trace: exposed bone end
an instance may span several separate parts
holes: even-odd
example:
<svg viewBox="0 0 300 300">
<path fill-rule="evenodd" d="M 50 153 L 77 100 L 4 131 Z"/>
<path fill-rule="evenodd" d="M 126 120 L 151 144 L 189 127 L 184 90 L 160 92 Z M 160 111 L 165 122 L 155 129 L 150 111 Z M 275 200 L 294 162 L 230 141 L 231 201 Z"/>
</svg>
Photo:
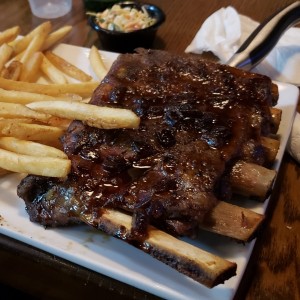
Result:
<svg viewBox="0 0 300 300">
<path fill-rule="evenodd" d="M 279 90 L 278 85 L 272 82 L 271 87 L 272 101 L 272 105 L 275 106 L 277 104 L 279 96 Z"/>
<path fill-rule="evenodd" d="M 221 258 L 192 245 L 182 241 L 164 232 L 151 227 L 149 231 L 149 238 L 143 242 L 152 245 L 146 250 L 150 255 L 186 275 L 210 288 L 222 283 L 236 274 L 236 264 Z"/>
<path fill-rule="evenodd" d="M 223 282 L 236 274 L 236 264 L 219 257 L 190 244 L 180 240 L 170 235 L 151 226 L 148 229 L 148 237 L 141 241 L 131 240 L 131 225 L 132 217 L 121 212 L 112 210 L 104 210 L 100 218 L 97 220 L 98 228 L 109 234 L 126 241 L 164 263 L 204 285 L 211 288 Z"/>
<path fill-rule="evenodd" d="M 282 110 L 274 107 L 272 107 L 271 110 L 271 116 L 272 120 L 271 125 L 271 132 L 273 133 L 277 133 L 281 120 L 282 114 Z"/>
<path fill-rule="evenodd" d="M 220 201 L 214 208 L 206 217 L 199 227 L 208 231 L 232 238 L 236 240 L 244 242 L 248 242 L 252 240 L 255 236 L 258 230 L 262 224 L 264 219 L 264 216 L 248 209 L 237 206 L 226 202 Z"/>
<path fill-rule="evenodd" d="M 276 158 L 280 144 L 280 141 L 272 138 L 266 137 L 261 137 L 261 142 L 266 154 L 266 164 L 268 165 L 273 164 Z"/>
<path fill-rule="evenodd" d="M 276 175 L 276 171 L 268 169 L 262 166 L 251 163 L 247 163 L 242 161 L 235 164 L 230 174 L 230 181 L 233 187 L 235 193 L 241 195 L 250 197 L 254 197 L 261 200 L 265 200 L 269 195 L 271 191 Z"/>
</svg>

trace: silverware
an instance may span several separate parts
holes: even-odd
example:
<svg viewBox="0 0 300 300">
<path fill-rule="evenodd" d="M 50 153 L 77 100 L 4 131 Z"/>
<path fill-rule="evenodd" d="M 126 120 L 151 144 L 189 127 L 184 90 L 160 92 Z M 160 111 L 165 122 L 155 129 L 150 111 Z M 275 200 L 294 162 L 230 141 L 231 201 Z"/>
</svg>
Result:
<svg viewBox="0 0 300 300">
<path fill-rule="evenodd" d="M 289 5 L 272 15 L 257 27 L 236 52 L 229 60 L 227 64 L 231 66 L 246 70 L 250 70 L 260 63 L 275 46 L 283 34 L 287 29 L 300 22 L 300 1 L 297 1 L 290 5 Z"/>
<path fill-rule="evenodd" d="M 276 45 L 279 40 L 286 30 L 299 22 L 300 22 L 300 0 L 292 4 L 287 6 L 271 16 L 258 26 L 229 60 L 227 64 L 231 66 L 246 70 L 250 70 L 260 63 Z M 292 130 L 292 134 L 287 142 L 287 150 L 298 162 L 300 158 L 299 147 L 300 143 L 299 130 L 299 113 L 295 112 L 295 120 L 293 120 Z"/>
</svg>

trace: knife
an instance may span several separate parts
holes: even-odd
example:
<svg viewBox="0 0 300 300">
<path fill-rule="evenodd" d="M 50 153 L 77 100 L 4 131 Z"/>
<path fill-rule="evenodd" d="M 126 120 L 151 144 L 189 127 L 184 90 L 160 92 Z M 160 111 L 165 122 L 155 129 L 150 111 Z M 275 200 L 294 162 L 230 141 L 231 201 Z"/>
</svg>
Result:
<svg viewBox="0 0 300 300">
<path fill-rule="evenodd" d="M 296 24 L 300 21 L 300 1 L 297 1 L 276 12 L 259 25 L 240 47 L 236 52 L 229 60 L 227 64 L 231 66 L 246 70 L 250 70 L 260 63 L 276 45 L 280 38 L 286 30 Z M 300 114 L 295 111 L 295 118 L 293 122 L 291 134 L 287 143 L 287 150 L 293 158 L 300 162 Z"/>
<path fill-rule="evenodd" d="M 267 55 L 275 46 L 281 37 L 287 29 L 291 27 L 300 22 L 300 0 L 293 3 L 276 12 L 259 25 L 253 32 L 245 41 L 227 63 L 227 65 L 245 70 L 249 70 L 253 68 L 263 60 Z"/>
</svg>

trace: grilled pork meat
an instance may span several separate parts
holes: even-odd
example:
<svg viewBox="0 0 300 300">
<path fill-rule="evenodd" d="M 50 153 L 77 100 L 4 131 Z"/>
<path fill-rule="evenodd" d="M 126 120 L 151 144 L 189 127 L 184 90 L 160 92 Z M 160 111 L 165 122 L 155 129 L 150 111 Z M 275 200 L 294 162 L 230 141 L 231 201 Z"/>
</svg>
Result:
<svg viewBox="0 0 300 300">
<path fill-rule="evenodd" d="M 144 238 L 147 234 L 146 228 L 150 223 L 162 229 L 178 234 L 193 235 L 206 214 L 221 200 L 230 198 L 232 193 L 228 178 L 233 165 L 238 161 L 245 161 L 263 165 L 265 161 L 265 154 L 261 142 L 261 136 L 267 136 L 272 130 L 270 107 L 276 103 L 278 95 L 277 89 L 267 77 L 246 72 L 226 66 L 204 61 L 195 56 L 185 55 L 174 55 L 167 52 L 139 49 L 136 54 L 121 54 L 111 68 L 108 74 L 95 91 L 90 103 L 95 105 L 128 108 L 134 111 L 141 119 L 140 127 L 135 130 L 131 129 L 103 130 L 90 127 L 78 121 L 73 122 L 62 139 L 64 149 L 72 162 L 72 171 L 66 179 L 51 179 L 28 175 L 18 186 L 18 195 L 25 200 L 27 209 L 31 220 L 47 226 L 65 225 L 82 221 L 97 228 L 97 221 L 106 207 L 129 212 L 133 215 L 132 239 Z"/>
</svg>

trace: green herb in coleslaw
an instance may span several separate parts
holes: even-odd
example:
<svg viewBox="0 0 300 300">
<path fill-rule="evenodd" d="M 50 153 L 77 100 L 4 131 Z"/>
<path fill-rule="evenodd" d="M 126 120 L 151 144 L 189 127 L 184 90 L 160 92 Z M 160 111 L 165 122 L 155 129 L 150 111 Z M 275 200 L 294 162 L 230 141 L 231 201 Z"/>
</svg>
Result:
<svg viewBox="0 0 300 300">
<path fill-rule="evenodd" d="M 155 19 L 149 16 L 149 15 L 145 8 L 142 7 L 142 10 L 137 10 L 136 8 L 128 7 L 122 7 L 117 4 L 110 8 L 100 13 L 100 12 L 95 15 L 98 25 L 102 28 L 109 30 L 124 32 L 130 32 L 146 28 L 154 24 L 155 23 Z"/>
</svg>

